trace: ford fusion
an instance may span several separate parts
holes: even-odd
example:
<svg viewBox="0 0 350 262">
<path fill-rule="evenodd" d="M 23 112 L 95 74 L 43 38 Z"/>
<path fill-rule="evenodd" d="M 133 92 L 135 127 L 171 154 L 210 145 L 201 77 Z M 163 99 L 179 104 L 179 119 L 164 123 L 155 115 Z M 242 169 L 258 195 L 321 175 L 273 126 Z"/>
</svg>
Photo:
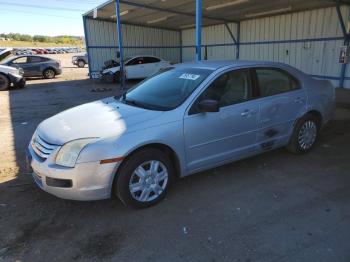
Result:
<svg viewBox="0 0 350 262">
<path fill-rule="evenodd" d="M 120 97 L 112 97 L 89 103 L 64 111 L 42 122 L 37 128 L 28 146 L 28 158 L 33 171 L 33 179 L 41 189 L 62 198 L 77 200 L 93 200 L 104 199 L 116 195 L 125 205 L 136 208 L 148 207 L 163 199 L 169 187 L 175 178 L 182 177 L 234 161 L 281 147 L 285 147 L 294 153 L 302 154 L 310 151 L 316 143 L 320 130 L 332 117 L 334 98 L 334 89 L 328 81 L 314 79 L 296 69 L 284 64 L 268 62 L 236 61 L 208 61 L 195 63 L 181 64 L 167 68 L 138 84 Z"/>
</svg>

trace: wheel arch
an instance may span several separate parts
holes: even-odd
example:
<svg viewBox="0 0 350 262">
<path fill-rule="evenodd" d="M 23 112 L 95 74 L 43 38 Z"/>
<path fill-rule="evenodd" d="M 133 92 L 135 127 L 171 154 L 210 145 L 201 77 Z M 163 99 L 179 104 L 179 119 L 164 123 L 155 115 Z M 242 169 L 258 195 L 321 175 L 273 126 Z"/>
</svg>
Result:
<svg viewBox="0 0 350 262">
<path fill-rule="evenodd" d="M 170 146 L 163 143 L 158 143 L 154 142 L 156 143 L 151 143 L 143 145 L 140 146 L 134 149 L 126 155 L 121 164 L 117 169 L 116 174 L 123 165 L 124 162 L 137 152 L 144 150 L 151 149 L 156 149 L 161 151 L 165 153 L 169 158 L 172 163 L 176 173 L 176 177 L 180 177 L 181 171 L 181 166 L 179 158 L 177 154 L 174 149 L 170 147 Z"/>
<path fill-rule="evenodd" d="M 1 72 L 0 71 L 0 75 L 2 75 L 6 77 L 10 82 L 11 80 L 8 74 Z"/>
<path fill-rule="evenodd" d="M 314 116 L 315 117 L 316 117 L 319 122 L 320 127 L 322 126 L 323 122 L 323 117 L 320 111 L 319 111 L 315 109 L 311 109 L 313 110 L 309 110 L 305 115 L 309 114 Z"/>
<path fill-rule="evenodd" d="M 12 83 L 11 79 L 8 74 L 1 72 L 0 71 L 0 75 L 4 76 L 6 79 L 7 77 L 7 79 L 9 82 L 9 87 L 10 87 Z"/>
<path fill-rule="evenodd" d="M 53 66 L 48 66 L 44 68 L 42 72 L 44 74 L 45 71 L 51 69 L 55 72 L 56 75 L 57 71 Z"/>
<path fill-rule="evenodd" d="M 143 145 L 140 146 L 130 151 L 125 157 L 121 163 L 116 169 L 114 173 L 114 176 L 112 180 L 111 193 L 115 190 L 115 180 L 118 179 L 118 171 L 122 168 L 126 161 L 128 159 L 134 155 L 136 153 L 143 150 L 150 149 L 157 149 L 165 153 L 169 156 L 171 163 L 172 163 L 175 170 L 175 175 L 178 179 L 181 175 L 181 166 L 180 161 L 177 154 L 176 153 L 171 147 L 163 143 L 159 143 L 155 142 L 156 143 L 151 143 Z"/>
<path fill-rule="evenodd" d="M 300 115 L 300 117 L 295 120 L 293 125 L 293 129 L 295 127 L 298 122 L 299 121 L 307 115 L 311 115 L 315 117 L 316 117 L 319 122 L 319 126 L 322 127 L 323 119 L 323 117 L 320 111 L 316 109 L 310 109 L 304 113 Z"/>
</svg>

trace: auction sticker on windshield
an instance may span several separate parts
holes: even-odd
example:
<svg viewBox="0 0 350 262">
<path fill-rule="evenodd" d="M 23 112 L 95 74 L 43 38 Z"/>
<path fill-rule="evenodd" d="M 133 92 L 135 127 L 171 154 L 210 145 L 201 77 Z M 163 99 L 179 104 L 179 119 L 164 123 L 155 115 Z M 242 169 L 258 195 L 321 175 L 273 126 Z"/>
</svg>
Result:
<svg viewBox="0 0 350 262">
<path fill-rule="evenodd" d="M 198 79 L 200 76 L 200 75 L 185 73 L 183 74 L 178 78 L 180 78 L 189 80 L 193 80 L 193 81 Z"/>
</svg>

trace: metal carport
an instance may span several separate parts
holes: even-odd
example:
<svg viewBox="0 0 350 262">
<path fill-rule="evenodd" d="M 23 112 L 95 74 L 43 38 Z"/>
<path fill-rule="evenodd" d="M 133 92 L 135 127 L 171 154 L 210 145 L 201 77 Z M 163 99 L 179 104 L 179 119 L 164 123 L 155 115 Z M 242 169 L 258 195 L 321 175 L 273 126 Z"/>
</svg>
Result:
<svg viewBox="0 0 350 262">
<path fill-rule="evenodd" d="M 90 63 L 90 76 L 94 76 L 94 72 L 98 72 L 102 60 L 115 58 L 116 50 L 125 50 L 126 54 L 149 53 L 158 55 L 175 62 L 180 62 L 196 59 L 243 59 L 270 60 L 288 63 L 316 77 L 332 80 L 336 86 L 344 87 L 350 87 L 350 73 L 345 64 L 338 64 L 339 53 L 341 45 L 348 45 L 349 39 L 349 1 L 309 0 L 310 1 L 288 0 L 202 0 L 181 0 L 177 1 L 163 0 L 111 0 L 83 15 L 86 42 Z M 122 26 L 116 26 L 119 15 Z M 121 45 L 117 44 L 121 38 L 117 35 L 124 37 Z"/>
</svg>

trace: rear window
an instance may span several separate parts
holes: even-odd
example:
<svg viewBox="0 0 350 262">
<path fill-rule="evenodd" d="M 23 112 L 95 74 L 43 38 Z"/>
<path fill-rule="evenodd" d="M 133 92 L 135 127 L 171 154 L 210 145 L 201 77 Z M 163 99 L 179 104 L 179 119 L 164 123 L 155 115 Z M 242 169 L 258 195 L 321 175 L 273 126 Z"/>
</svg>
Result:
<svg viewBox="0 0 350 262">
<path fill-rule="evenodd" d="M 260 95 L 264 97 L 278 94 L 294 90 L 299 88 L 299 84 L 297 80 L 292 76 L 288 73 L 283 70 L 275 68 L 257 68 L 255 69 L 259 86 L 260 91 Z"/>
<path fill-rule="evenodd" d="M 155 57 L 144 57 L 144 63 L 155 63 L 160 62 L 160 59 L 159 59 Z"/>
<path fill-rule="evenodd" d="M 40 62 L 44 61 L 44 59 L 40 57 L 30 57 L 29 60 L 29 62 L 33 63 Z"/>
</svg>

